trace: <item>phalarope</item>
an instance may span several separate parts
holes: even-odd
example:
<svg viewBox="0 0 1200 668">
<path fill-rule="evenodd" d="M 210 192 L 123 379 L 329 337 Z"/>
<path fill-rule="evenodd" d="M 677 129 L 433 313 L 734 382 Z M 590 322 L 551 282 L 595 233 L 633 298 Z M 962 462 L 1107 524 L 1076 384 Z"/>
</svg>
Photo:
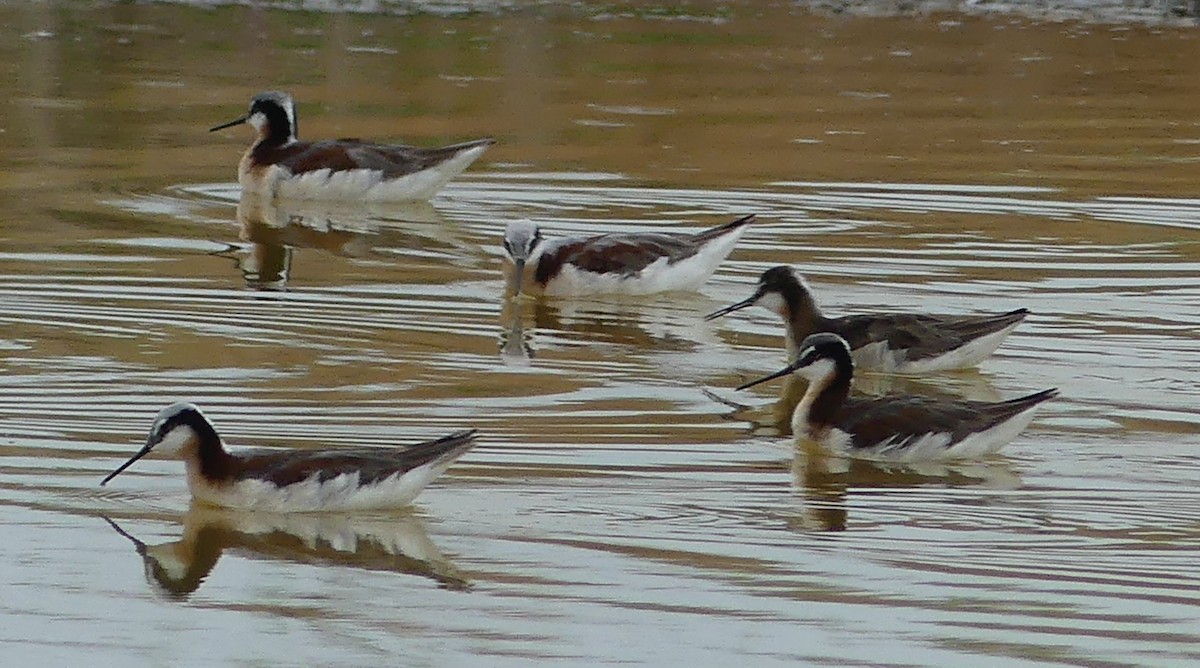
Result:
<svg viewBox="0 0 1200 668">
<path fill-rule="evenodd" d="M 286 92 L 269 91 L 253 96 L 247 115 L 209 129 L 215 131 L 249 122 L 259 135 L 240 160 L 238 173 L 243 192 L 268 197 L 278 196 L 297 199 L 392 201 L 422 200 L 430 198 L 446 183 L 464 170 L 495 141 L 488 138 L 437 148 L 377 144 L 355 139 L 344 139 L 304 142 L 297 139 L 297 118 L 293 99 Z"/>
<path fill-rule="evenodd" d="M 1023 397 L 1001 402 L 950 400 L 916 396 L 848 397 L 854 366 L 849 345 L 838 334 L 823 332 L 808 336 L 801 342 L 797 360 L 782 370 L 739 386 L 740 390 L 793 373 L 805 378 L 810 384 L 791 417 L 794 433 L 812 440 L 830 449 L 857 458 L 908 462 L 982 457 L 996 452 L 1028 426 L 1038 405 L 1058 395 L 1057 389 L 1046 390 Z"/>
<path fill-rule="evenodd" d="M 195 405 L 178 402 L 161 410 L 154 420 L 145 446 L 101 482 L 102 486 L 157 447 L 157 451 L 185 460 L 188 485 L 193 498 L 216 506 L 286 512 L 338 511 L 400 507 L 408 504 L 427 485 L 474 445 L 476 430 L 460 431 L 438 439 L 391 450 L 364 447 L 316 452 L 292 450 L 257 450 L 229 453 L 211 422 Z"/>
<path fill-rule="evenodd" d="M 512 221 L 506 227 L 504 245 L 506 255 L 513 265 L 516 295 L 521 293 L 526 281 L 525 273 L 531 274 L 529 282 L 535 291 L 558 296 L 612 293 L 639 294 L 698 289 L 732 251 L 754 216 L 749 215 L 726 224 L 697 233 L 634 232 L 545 240 L 537 223 L 527 220 Z"/>
<path fill-rule="evenodd" d="M 914 373 L 965 368 L 976 365 L 989 356 L 1029 313 L 1025 308 L 995 315 L 965 316 L 896 313 L 846 316 L 831 318 L 823 315 L 803 278 L 790 266 L 776 266 L 762 273 L 753 296 L 708 314 L 704 320 L 711 320 L 744 308 L 759 304 L 777 313 L 786 323 L 789 359 L 796 360 L 798 356 L 797 342 L 816 332 L 833 332 L 844 338 L 850 345 L 856 366 L 864 370 Z"/>
</svg>

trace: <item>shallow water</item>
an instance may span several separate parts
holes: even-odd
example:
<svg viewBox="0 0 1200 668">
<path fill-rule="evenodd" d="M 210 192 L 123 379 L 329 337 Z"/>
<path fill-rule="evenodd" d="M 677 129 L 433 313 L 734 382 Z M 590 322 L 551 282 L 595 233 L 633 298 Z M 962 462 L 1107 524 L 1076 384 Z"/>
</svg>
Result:
<svg viewBox="0 0 1200 668">
<path fill-rule="evenodd" d="M 520 665 L 545 657 L 577 663 L 915 665 L 1184 665 L 1200 660 L 1200 503 L 1194 491 L 1200 444 L 1195 371 L 1200 365 L 1200 202 L 1193 200 L 1200 45 L 1195 30 L 952 18 L 886 19 L 818 17 L 767 4 L 726 8 L 699 4 L 684 12 L 559 9 L 398 17 L 160 6 L 4 6 L 2 151 L 9 167 L 0 180 L 0 502 L 4 503 L 0 651 L 7 663 L 248 664 Z M 834 460 L 778 437 L 771 412 L 778 383 L 737 394 L 731 388 L 782 363 L 780 328 L 768 312 L 747 311 L 706 324 L 702 314 L 749 295 L 758 272 L 780 262 L 802 268 L 829 313 L 893 309 L 982 313 L 1028 307 L 1034 313 L 980 369 L 916 379 L 871 378 L 872 387 L 998 399 L 1056 386 L 1063 392 L 1001 456 L 985 462 L 903 468 Z M 305 448 L 395 444 L 475 426 L 483 442 L 421 496 L 412 511 L 368 517 L 284 518 L 190 509 L 179 463 L 148 458 L 102 489 L 96 483 L 137 448 L 156 410 L 177 398 L 201 404 L 231 443 Z M 239 211 L 233 169 L 247 136 L 203 130 L 240 113 L 253 91 L 278 87 L 297 94 L 303 135 L 393 137 L 427 145 L 495 134 L 501 141 L 428 206 Z M 702 293 L 647 298 L 505 304 L 499 239 L 504 220 L 534 216 L 553 234 L 647 228 L 700 229 L 751 212 L 760 219 Z"/>
</svg>

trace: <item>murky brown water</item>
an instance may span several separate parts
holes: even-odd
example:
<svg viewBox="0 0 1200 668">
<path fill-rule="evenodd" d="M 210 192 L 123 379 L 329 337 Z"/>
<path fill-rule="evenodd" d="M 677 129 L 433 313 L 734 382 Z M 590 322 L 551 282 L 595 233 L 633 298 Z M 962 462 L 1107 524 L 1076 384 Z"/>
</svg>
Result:
<svg viewBox="0 0 1200 668">
<path fill-rule="evenodd" d="M 577 664 L 752 665 L 1183 665 L 1200 660 L 1200 495 L 1196 370 L 1200 365 L 1200 201 L 1193 200 L 1200 141 L 1200 35 L 1194 29 L 1032 24 L 1015 20 L 819 18 L 770 5 L 634 15 L 545 8 L 494 15 L 392 17 L 130 5 L 93 10 L 3 6 L 0 74 L 9 93 L 0 108 L 0 199 L 0 530 L 0 654 L 6 665 L 117 664 L 504 665 L 550 656 Z M 1056 385 L 1064 393 L 994 462 L 898 469 L 826 460 L 771 435 L 769 386 L 743 397 L 729 388 L 781 362 L 779 327 L 766 311 L 704 324 L 701 314 L 747 295 L 759 271 L 785 261 L 804 269 L 830 312 L 896 308 L 958 313 L 1029 307 L 1035 313 L 980 370 L 894 383 L 907 390 L 1001 398 Z M 401 515 L 284 519 L 189 508 L 179 463 L 149 459 L 105 489 L 96 483 L 136 447 L 159 407 L 182 397 L 204 406 L 232 443 L 306 448 L 393 444 L 472 425 L 485 441 Z M 304 135 L 393 137 L 430 144 L 494 134 L 502 141 L 430 206 L 238 212 L 234 170 L 247 136 L 204 132 L 240 111 L 254 91 L 278 87 L 297 94 Z M 504 306 L 498 237 L 506 219 L 530 215 L 554 232 L 709 225 L 748 212 L 761 220 L 701 295 Z M 752 406 L 735 410 L 705 392 Z"/>
</svg>

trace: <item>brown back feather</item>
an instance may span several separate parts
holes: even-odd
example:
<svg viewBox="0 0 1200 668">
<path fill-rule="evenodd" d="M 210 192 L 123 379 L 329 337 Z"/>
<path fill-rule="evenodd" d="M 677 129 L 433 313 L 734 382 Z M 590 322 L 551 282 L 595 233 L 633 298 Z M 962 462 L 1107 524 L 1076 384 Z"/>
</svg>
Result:
<svg viewBox="0 0 1200 668">
<path fill-rule="evenodd" d="M 306 453 L 293 450 L 279 451 L 257 451 L 233 455 L 234 479 L 257 478 L 282 486 L 300 482 L 316 475 L 318 481 L 323 482 L 343 474 L 360 473 L 360 484 L 371 484 L 396 474 L 412 470 L 436 460 L 456 458 L 474 446 L 476 430 L 457 432 L 442 438 L 397 449 L 363 448 L 328 450 Z"/>
<path fill-rule="evenodd" d="M 892 314 L 849 316 L 827 320 L 825 325 L 846 339 L 853 350 L 875 342 L 886 342 L 891 349 L 909 349 L 909 360 L 934 357 L 958 348 L 973 340 L 1001 330 L 1023 319 L 1029 313 L 1024 308 L 1004 314 L 981 316 L 944 316 L 921 314 Z"/>
<path fill-rule="evenodd" d="M 697 233 L 610 233 L 588 238 L 563 240 L 541 260 L 535 273 L 535 281 L 544 284 L 556 275 L 564 265 L 569 264 L 587 272 L 632 276 L 664 257 L 670 265 L 695 255 L 705 243 L 752 222 L 754 215 L 749 216 Z"/>
<path fill-rule="evenodd" d="M 1052 389 L 1015 399 L 997 403 L 965 400 L 951 401 L 922 396 L 855 398 L 849 398 L 843 405 L 834 426 L 850 434 L 852 448 L 868 448 L 891 439 L 900 443 L 915 439 L 932 432 L 945 432 L 951 434 L 951 444 L 961 441 L 969 435 L 989 429 L 1044 401 L 1057 396 L 1058 392 Z"/>
<path fill-rule="evenodd" d="M 313 142 L 297 142 L 287 145 L 259 145 L 252 150 L 252 159 L 261 164 L 281 164 L 295 175 L 327 168 L 334 172 L 346 170 L 363 169 L 382 171 L 386 178 L 393 178 L 421 171 L 446 161 L 461 151 L 477 146 L 495 143 L 490 138 L 438 148 L 423 148 L 401 145 L 386 145 L 348 139 Z"/>
</svg>

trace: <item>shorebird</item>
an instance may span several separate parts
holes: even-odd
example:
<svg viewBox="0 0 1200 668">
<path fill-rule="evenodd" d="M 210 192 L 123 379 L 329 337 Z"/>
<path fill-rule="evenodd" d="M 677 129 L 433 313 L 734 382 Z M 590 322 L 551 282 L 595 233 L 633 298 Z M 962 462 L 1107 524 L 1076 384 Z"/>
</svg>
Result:
<svg viewBox="0 0 1200 668">
<path fill-rule="evenodd" d="M 258 136 L 239 162 L 239 181 L 244 192 L 260 196 L 308 199 L 368 201 L 404 201 L 429 199 L 451 179 L 463 171 L 495 141 L 488 138 L 436 148 L 378 144 L 356 139 L 344 139 L 304 142 L 297 139 L 297 119 L 294 101 L 288 93 L 269 91 L 253 96 L 247 115 L 209 129 L 215 131 L 246 123 L 254 126 Z"/>
<path fill-rule="evenodd" d="M 823 332 L 807 336 L 800 345 L 797 360 L 780 371 L 739 386 L 740 390 L 793 373 L 807 379 L 808 387 L 792 416 L 793 432 L 830 449 L 856 458 L 909 462 L 982 457 L 996 452 L 1028 426 L 1038 405 L 1058 395 L 1057 389 L 1049 389 L 1019 398 L 1001 402 L 954 400 L 916 396 L 849 397 L 854 366 L 849 345 L 838 334 Z"/>
<path fill-rule="evenodd" d="M 767 270 L 760 276 L 756 290 L 749 298 L 708 314 L 706 321 L 758 304 L 778 314 L 786 323 L 788 358 L 794 361 L 798 358 L 797 343 L 816 332 L 833 332 L 846 340 L 852 350 L 856 366 L 862 370 L 916 373 L 972 367 L 988 357 L 1029 313 L 1025 308 L 994 315 L 939 315 L 894 313 L 846 316 L 831 318 L 822 314 L 805 280 L 789 266 L 777 266 Z"/>
<path fill-rule="evenodd" d="M 544 239 L 538 224 L 528 220 L 512 221 L 507 225 L 504 238 L 504 249 L 513 266 L 515 278 L 515 294 L 520 294 L 527 284 L 532 291 L 561 296 L 613 293 L 626 294 L 647 294 L 670 291 L 698 289 L 732 251 L 754 216 L 749 215 L 726 224 L 697 233 L 637 232 L 612 233 L 589 237 Z"/>
<path fill-rule="evenodd" d="M 438 439 L 396 449 L 354 448 L 313 452 L 296 450 L 256 450 L 229 453 L 213 425 L 197 407 L 188 403 L 175 403 L 161 410 L 154 420 L 145 446 L 101 482 L 102 486 L 154 449 L 185 461 L 188 485 L 193 498 L 216 506 L 284 512 L 341 511 L 400 507 L 408 504 L 427 485 L 474 445 L 476 430 L 459 431 Z"/>
</svg>

